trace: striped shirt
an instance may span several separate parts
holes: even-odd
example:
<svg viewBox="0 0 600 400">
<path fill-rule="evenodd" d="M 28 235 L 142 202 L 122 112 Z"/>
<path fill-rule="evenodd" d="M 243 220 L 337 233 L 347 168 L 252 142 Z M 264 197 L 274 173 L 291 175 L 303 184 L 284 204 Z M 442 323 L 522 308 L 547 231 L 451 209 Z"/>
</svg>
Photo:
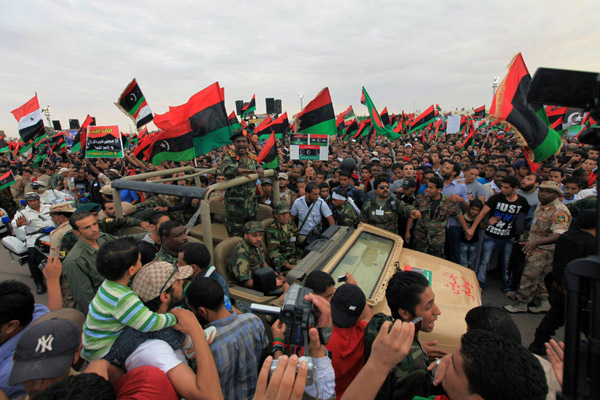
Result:
<svg viewBox="0 0 600 400">
<path fill-rule="evenodd" d="M 90 304 L 83 330 L 83 349 L 81 354 L 84 359 L 91 361 L 102 357 L 106 355 L 117 338 L 127 326 L 142 332 L 157 331 L 175 325 L 177 321 L 176 317 L 171 313 L 161 314 L 150 311 L 142 302 L 138 296 L 129 288 L 113 281 L 104 280 Z"/>
</svg>

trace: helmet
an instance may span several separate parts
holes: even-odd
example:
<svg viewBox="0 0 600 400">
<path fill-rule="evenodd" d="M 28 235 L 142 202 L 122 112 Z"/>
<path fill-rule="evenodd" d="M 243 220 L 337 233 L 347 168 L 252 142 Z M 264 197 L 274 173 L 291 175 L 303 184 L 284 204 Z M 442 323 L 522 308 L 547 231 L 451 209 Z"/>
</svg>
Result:
<svg viewBox="0 0 600 400">
<path fill-rule="evenodd" d="M 23 198 L 25 201 L 38 200 L 40 199 L 40 197 L 37 193 L 33 192 L 29 192 L 25 194 Z"/>
</svg>

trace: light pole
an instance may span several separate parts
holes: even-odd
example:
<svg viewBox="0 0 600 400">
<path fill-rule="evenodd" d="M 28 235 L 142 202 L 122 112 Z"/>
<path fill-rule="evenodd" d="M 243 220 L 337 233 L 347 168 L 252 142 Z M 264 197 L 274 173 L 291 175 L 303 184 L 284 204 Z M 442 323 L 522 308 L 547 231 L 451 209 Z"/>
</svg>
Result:
<svg viewBox="0 0 600 400">
<path fill-rule="evenodd" d="M 304 96 L 303 92 L 299 92 L 298 95 L 298 97 L 300 101 L 300 107 L 302 111 L 303 105 L 303 100 Z"/>
<path fill-rule="evenodd" d="M 499 85 L 499 77 L 495 77 L 493 80 L 492 85 L 493 92 L 493 96 L 494 96 L 497 89 Z"/>
<path fill-rule="evenodd" d="M 47 126 L 52 127 L 52 125 L 50 117 L 51 113 L 50 110 L 50 106 L 47 106 L 41 109 L 42 112 L 43 110 L 45 117 L 46 115 L 47 120 L 49 125 Z"/>
</svg>

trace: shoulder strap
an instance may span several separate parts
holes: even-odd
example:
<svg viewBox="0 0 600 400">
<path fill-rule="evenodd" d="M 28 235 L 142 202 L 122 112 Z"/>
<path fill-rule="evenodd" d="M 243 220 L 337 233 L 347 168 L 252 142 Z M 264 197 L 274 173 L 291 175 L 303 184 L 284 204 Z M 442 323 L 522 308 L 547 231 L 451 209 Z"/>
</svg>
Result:
<svg viewBox="0 0 600 400">
<path fill-rule="evenodd" d="M 307 213 L 306 215 L 302 221 L 298 229 L 298 231 L 299 233 L 302 229 L 315 204 L 319 201 L 318 200 L 314 202 L 313 202 L 309 208 Z"/>
</svg>

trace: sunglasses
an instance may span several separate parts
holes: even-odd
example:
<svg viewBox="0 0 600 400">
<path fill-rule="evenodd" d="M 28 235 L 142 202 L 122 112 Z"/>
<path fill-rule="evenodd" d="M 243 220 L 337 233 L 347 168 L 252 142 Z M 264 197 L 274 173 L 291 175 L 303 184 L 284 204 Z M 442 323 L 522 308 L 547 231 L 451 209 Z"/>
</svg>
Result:
<svg viewBox="0 0 600 400">
<path fill-rule="evenodd" d="M 178 269 L 177 264 L 174 264 L 173 267 L 173 271 L 165 282 L 161 289 L 159 293 L 163 293 L 164 290 L 165 292 L 166 287 L 170 280 L 170 279 L 174 277 L 174 276 L 178 271 Z"/>
<path fill-rule="evenodd" d="M 388 185 L 384 186 L 379 186 L 379 189 L 382 190 L 386 190 L 390 188 L 390 186 Z"/>
</svg>

